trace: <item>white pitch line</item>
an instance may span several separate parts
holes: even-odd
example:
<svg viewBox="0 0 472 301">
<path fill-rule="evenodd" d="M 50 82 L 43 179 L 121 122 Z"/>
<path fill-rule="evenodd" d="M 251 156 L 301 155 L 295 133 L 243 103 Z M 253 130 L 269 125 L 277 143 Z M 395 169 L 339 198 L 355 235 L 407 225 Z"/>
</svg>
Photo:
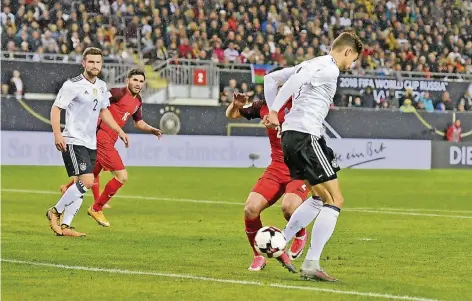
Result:
<svg viewBox="0 0 472 301">
<path fill-rule="evenodd" d="M 391 211 L 373 210 L 357 209 L 353 208 L 349 208 L 348 211 L 364 213 L 374 213 L 383 214 L 400 215 L 413 216 L 434 217 L 444 217 L 462 219 L 472 219 L 472 216 L 451 215 L 433 214 L 423 213 L 405 212 Z"/>
<path fill-rule="evenodd" d="M 445 215 L 441 214 L 417 213 L 420 211 L 426 211 L 424 212 L 432 211 L 448 213 L 446 212 L 455 212 L 457 211 L 419 209 L 407 208 L 409 209 L 393 208 L 383 208 L 379 209 L 375 208 L 343 208 L 342 211 L 366 213 L 399 215 L 414 216 L 437 217 L 442 217 L 464 219 L 472 219 L 472 216 L 462 215 Z M 214 204 L 227 205 L 242 206 L 245 204 L 243 203 L 209 200 L 203 200 L 179 198 L 157 197 L 146 196 L 126 195 L 115 195 L 114 198 L 139 199 L 147 200 L 170 201 L 174 202 L 197 203 Z M 60 192 L 51 191 L 35 190 L 13 189 L 1 189 L 2 192 L 21 193 L 55 195 L 60 195 Z M 409 212 L 395 212 L 397 211 L 403 210 Z M 279 204 L 274 206 L 280 206 Z M 412 211 L 418 211 L 416 212 L 410 212 Z"/>
<path fill-rule="evenodd" d="M 394 207 L 388 208 L 371 208 L 357 207 L 354 209 L 359 210 L 364 210 L 362 209 L 369 210 L 373 210 L 394 211 L 405 211 L 426 212 L 436 212 L 455 213 L 472 213 L 472 210 L 458 210 L 438 209 L 417 208 L 392 208 Z"/>
<path fill-rule="evenodd" d="M 114 269 L 79 266 L 72 266 L 60 264 L 47 263 L 26 261 L 10 259 L 0 259 L 0 261 L 9 263 L 56 268 L 71 270 L 79 270 L 91 272 L 96 272 L 120 274 L 133 275 L 141 275 L 174 278 L 185 279 L 210 282 L 257 286 L 262 287 L 270 287 L 295 290 L 302 290 L 315 291 L 327 293 L 357 296 L 379 298 L 397 300 L 424 301 L 439 301 L 441 300 L 416 297 L 369 292 L 349 291 L 325 288 L 321 288 L 310 286 L 295 286 L 275 283 L 267 284 L 262 282 L 215 278 L 200 276 L 181 274 L 168 273 L 144 271 L 138 271 L 118 269 Z"/>
</svg>

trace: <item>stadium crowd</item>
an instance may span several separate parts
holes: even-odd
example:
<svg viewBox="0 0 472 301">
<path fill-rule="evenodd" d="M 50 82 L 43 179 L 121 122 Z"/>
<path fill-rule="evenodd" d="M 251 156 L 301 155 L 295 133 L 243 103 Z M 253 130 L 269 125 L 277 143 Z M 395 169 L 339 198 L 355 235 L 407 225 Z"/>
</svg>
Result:
<svg viewBox="0 0 472 301">
<path fill-rule="evenodd" d="M 32 59 L 57 59 L 46 54 L 63 54 L 61 60 L 80 60 L 82 51 L 89 46 L 95 46 L 103 49 L 107 62 L 132 61 L 132 50 L 140 49 L 149 62 L 172 58 L 175 63 L 181 58 L 208 60 L 224 64 L 241 63 L 254 63 L 290 66 L 310 58 L 328 53 L 331 39 L 344 30 L 354 30 L 365 42 L 365 48 L 352 73 L 359 76 L 371 71 L 378 75 L 388 75 L 400 70 L 423 72 L 425 77 L 429 77 L 431 72 L 472 74 L 472 0 L 231 0 L 90 0 L 86 1 L 50 0 L 2 0 L 2 11 L 0 15 L 2 52 L 4 57 L 24 57 Z M 347 103 L 355 107 L 356 99 Z M 19 51 L 33 54 L 14 54 Z M 259 94 L 257 86 L 252 93 Z"/>
<path fill-rule="evenodd" d="M 362 74 L 368 70 L 375 70 L 380 74 L 388 74 L 395 70 L 427 72 L 472 73 L 472 0 L 319 0 L 312 1 L 296 0 L 170 0 L 91 0 L 87 1 L 45 0 L 3 0 L 0 21 L 2 25 L 2 50 L 9 52 L 18 51 L 44 53 L 66 54 L 76 58 L 86 46 L 100 46 L 111 60 L 130 60 L 127 48 L 137 48 L 139 42 L 144 55 L 155 60 L 162 60 L 175 56 L 183 58 L 204 59 L 230 63 L 259 63 L 292 65 L 308 58 L 327 53 L 332 38 L 342 31 L 348 29 L 356 31 L 367 45 L 353 73 Z"/>
</svg>

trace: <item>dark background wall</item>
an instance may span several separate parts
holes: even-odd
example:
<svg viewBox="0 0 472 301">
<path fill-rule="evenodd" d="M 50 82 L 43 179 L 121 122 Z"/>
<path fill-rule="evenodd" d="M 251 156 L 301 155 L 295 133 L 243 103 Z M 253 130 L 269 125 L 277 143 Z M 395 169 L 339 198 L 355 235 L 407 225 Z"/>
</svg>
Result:
<svg viewBox="0 0 472 301">
<path fill-rule="evenodd" d="M 1 65 L 1 71 L 2 83 L 7 83 L 12 76 L 14 70 L 20 71 L 25 88 L 25 92 L 34 93 L 57 93 L 59 90 L 65 79 L 74 77 L 78 75 L 82 72 L 82 67 L 80 64 L 64 63 L 29 62 L 2 60 Z"/>
<path fill-rule="evenodd" d="M 384 110 L 336 109 L 329 113 L 327 121 L 342 138 L 374 138 L 397 139 L 442 140 L 441 136 L 434 134 L 426 127 L 414 113 L 404 113 L 397 111 Z M 180 127 L 179 134 L 194 135 L 227 135 L 229 121 L 225 116 L 225 107 L 189 106 L 180 106 L 149 104 L 144 104 L 144 117 L 147 122 L 170 131 Z M 50 125 L 44 121 L 39 120 L 37 116 L 41 116 L 48 120 L 52 101 L 26 100 L 23 105 L 14 97 L 1 97 L 1 128 L 5 130 L 51 131 Z M 453 113 L 449 112 L 443 113 L 430 113 L 422 112 L 418 113 L 424 121 L 436 129 L 444 132 L 453 121 Z M 233 127 L 230 135 L 259 136 L 265 135 L 265 128 L 255 128 Z M 472 113 L 456 113 L 456 118 L 461 119 L 464 133 L 472 130 Z M 237 120 L 230 123 L 243 124 L 257 124 L 258 121 Z M 125 128 L 128 132 L 138 132 L 133 128 L 132 123 L 128 123 Z M 472 141 L 472 134 L 464 139 Z"/>
</svg>

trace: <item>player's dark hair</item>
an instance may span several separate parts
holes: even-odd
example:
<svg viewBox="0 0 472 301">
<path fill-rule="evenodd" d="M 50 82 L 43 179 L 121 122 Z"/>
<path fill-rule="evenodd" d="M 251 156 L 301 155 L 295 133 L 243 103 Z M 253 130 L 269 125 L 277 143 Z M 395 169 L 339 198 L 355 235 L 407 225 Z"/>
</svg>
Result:
<svg viewBox="0 0 472 301">
<path fill-rule="evenodd" d="M 144 70 L 136 68 L 129 70 L 127 76 L 128 79 L 135 75 L 141 75 L 146 79 L 145 73 Z"/>
<path fill-rule="evenodd" d="M 355 33 L 351 32 L 343 32 L 333 41 L 332 45 L 332 49 L 335 49 L 343 47 L 350 47 L 354 50 L 359 54 L 362 52 L 363 48 L 363 44 L 361 40 Z"/>
<path fill-rule="evenodd" d="M 89 47 L 85 49 L 82 56 L 83 56 L 83 60 L 85 60 L 88 54 L 89 55 L 99 55 L 103 57 L 103 54 L 101 49 L 94 47 Z"/>
</svg>

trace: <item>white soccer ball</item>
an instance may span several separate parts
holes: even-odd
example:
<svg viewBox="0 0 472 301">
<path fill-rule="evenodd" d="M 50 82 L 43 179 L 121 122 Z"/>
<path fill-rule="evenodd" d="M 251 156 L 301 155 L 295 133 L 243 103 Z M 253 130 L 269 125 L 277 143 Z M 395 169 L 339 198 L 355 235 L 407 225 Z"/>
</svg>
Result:
<svg viewBox="0 0 472 301">
<path fill-rule="evenodd" d="M 262 255 L 265 255 L 270 258 L 276 258 L 283 254 L 285 248 L 287 243 L 280 229 L 272 226 L 267 226 L 258 230 L 256 234 L 254 246 L 257 252 Z"/>
</svg>

